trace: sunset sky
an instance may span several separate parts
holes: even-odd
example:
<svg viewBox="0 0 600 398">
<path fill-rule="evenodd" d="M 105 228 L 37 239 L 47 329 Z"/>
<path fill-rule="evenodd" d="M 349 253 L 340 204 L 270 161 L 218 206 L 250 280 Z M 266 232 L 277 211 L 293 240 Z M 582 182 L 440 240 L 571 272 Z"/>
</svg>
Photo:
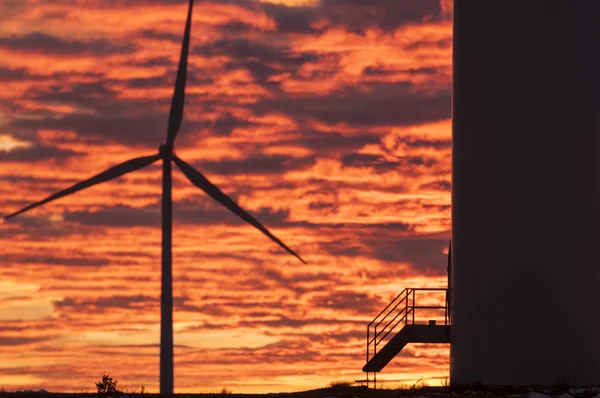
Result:
<svg viewBox="0 0 600 398">
<path fill-rule="evenodd" d="M 309 263 L 305 265 L 212 201 L 174 169 L 174 273 L 175 392 L 215 392 L 225 387 L 235 392 L 295 391 L 323 387 L 332 381 L 364 379 L 366 324 L 404 287 L 446 286 L 446 255 L 450 234 L 451 100 L 451 8 L 445 0 L 198 0 L 194 9 L 185 118 L 174 150 L 240 203 Z M 164 140 L 188 0 L 2 0 L 0 10 L 0 214 L 7 214 L 129 158 L 154 154 Z M 129 388 L 144 387 L 158 393 L 160 297 L 160 162 L 147 168 L 49 204 L 0 225 L 0 386 L 8 390 L 45 388 L 50 391 L 91 391 L 105 371 Z M 449 346 L 409 345 L 378 377 L 387 388 L 415 380 L 447 376 Z"/>
</svg>

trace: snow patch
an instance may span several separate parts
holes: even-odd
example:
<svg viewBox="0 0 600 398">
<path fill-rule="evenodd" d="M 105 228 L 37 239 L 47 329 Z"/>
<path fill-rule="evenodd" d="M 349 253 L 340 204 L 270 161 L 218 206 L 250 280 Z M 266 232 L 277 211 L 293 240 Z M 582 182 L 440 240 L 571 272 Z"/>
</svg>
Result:
<svg viewBox="0 0 600 398">
<path fill-rule="evenodd" d="M 551 396 L 544 394 L 536 392 L 530 392 L 527 396 L 527 398 L 552 398 Z"/>
<path fill-rule="evenodd" d="M 555 398 L 572 398 L 574 397 L 570 394 L 568 393 L 564 393 L 559 395 Z"/>
</svg>

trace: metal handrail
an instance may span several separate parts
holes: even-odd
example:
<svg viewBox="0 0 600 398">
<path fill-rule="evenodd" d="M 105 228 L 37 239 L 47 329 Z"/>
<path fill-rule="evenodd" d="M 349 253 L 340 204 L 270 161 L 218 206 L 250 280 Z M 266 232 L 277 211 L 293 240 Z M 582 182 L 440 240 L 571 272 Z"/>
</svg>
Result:
<svg viewBox="0 0 600 398">
<path fill-rule="evenodd" d="M 408 289 L 404 289 L 401 293 L 394 298 L 381 312 L 370 322 L 368 326 L 371 326 L 377 319 L 380 316 L 399 298 L 403 295 L 402 294 Z"/>
<path fill-rule="evenodd" d="M 408 297 L 407 289 L 405 289 L 397 295 L 367 326 L 367 340 L 366 359 L 368 363 L 370 356 L 369 354 L 371 343 L 373 343 L 373 349 L 374 355 L 376 354 L 377 342 L 377 326 L 380 326 L 381 321 L 377 323 L 374 327 L 374 334 L 373 339 L 370 339 L 370 331 L 371 327 L 383 313 L 387 311 L 389 307 L 393 305 L 398 299 L 401 300 L 384 316 L 383 320 L 385 320 L 390 313 L 397 308 L 399 304 L 403 302 Z M 403 297 L 403 293 L 405 298 L 400 299 L 402 297 Z"/>
<path fill-rule="evenodd" d="M 404 316 L 391 328 L 388 330 L 387 331 L 383 337 L 381 337 L 380 341 L 383 341 L 389 334 L 391 332 L 403 321 L 405 321 L 408 319 L 408 315 L 412 312 L 414 312 L 414 310 L 412 309 L 408 309 Z M 381 333 L 384 331 L 380 332 Z"/>
<path fill-rule="evenodd" d="M 384 326 L 383 330 L 385 330 L 390 324 L 396 320 L 396 318 L 402 313 L 401 311 L 397 313 L 395 317 L 394 317 Z M 377 326 L 379 326 L 392 312 L 392 311 L 398 307 L 398 305 L 396 305 L 378 324 Z M 405 308 L 408 306 L 408 299 L 400 301 L 400 302 L 407 301 Z M 384 331 L 380 331 L 380 333 L 378 334 L 380 334 Z"/>
<path fill-rule="evenodd" d="M 444 309 L 444 324 L 449 325 L 448 292 L 448 288 L 406 288 L 391 301 L 367 326 L 367 342 L 366 359 L 368 363 L 371 358 L 370 354 L 372 345 L 373 358 L 377 353 L 377 346 L 393 331 L 402 323 L 406 325 L 415 323 L 415 313 L 417 309 L 430 309 L 439 310 Z M 434 306 L 416 305 L 416 297 L 415 293 L 423 291 L 445 291 L 446 295 L 445 306 L 436 305 Z M 398 307 L 402 307 L 379 331 L 377 330 L 382 324 Z M 373 336 L 371 339 L 371 327 L 373 327 Z M 380 320 L 379 318 L 385 313 L 385 314 Z"/>
</svg>

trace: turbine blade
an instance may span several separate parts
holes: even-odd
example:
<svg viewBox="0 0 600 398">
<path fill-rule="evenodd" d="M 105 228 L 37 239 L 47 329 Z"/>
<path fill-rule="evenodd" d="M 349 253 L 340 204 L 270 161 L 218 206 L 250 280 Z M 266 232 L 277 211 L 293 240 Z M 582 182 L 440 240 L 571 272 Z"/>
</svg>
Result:
<svg viewBox="0 0 600 398">
<path fill-rule="evenodd" d="M 183 116 L 185 97 L 185 90 L 187 74 L 187 68 L 190 38 L 192 14 L 194 0 L 190 0 L 188 9 L 188 13 L 181 51 L 178 69 L 176 78 L 174 94 L 172 100 L 169 118 L 167 136 L 167 146 L 172 147 L 182 122 Z"/>
<path fill-rule="evenodd" d="M 99 174 L 52 195 L 38 202 L 32 204 L 11 214 L 3 217 L 7 219 L 49 202 L 79 191 L 94 185 L 113 179 L 130 172 L 140 169 L 149 165 L 162 157 L 161 153 L 156 155 L 132 159 L 113 167 Z"/>
<path fill-rule="evenodd" d="M 175 162 L 180 169 L 191 182 L 202 190 L 215 200 L 248 223 L 252 225 L 263 233 L 289 253 L 296 257 L 305 264 L 307 263 L 297 254 L 271 233 L 257 220 L 242 208 L 233 200 L 221 191 L 217 186 L 213 184 L 203 175 L 193 167 L 174 155 L 173 158 Z"/>
</svg>

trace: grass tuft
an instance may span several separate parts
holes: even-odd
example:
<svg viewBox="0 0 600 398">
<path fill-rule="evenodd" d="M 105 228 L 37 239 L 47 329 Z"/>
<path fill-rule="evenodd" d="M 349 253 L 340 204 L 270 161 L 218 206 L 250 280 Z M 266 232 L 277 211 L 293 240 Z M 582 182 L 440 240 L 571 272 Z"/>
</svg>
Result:
<svg viewBox="0 0 600 398">
<path fill-rule="evenodd" d="M 328 388 L 345 388 L 352 387 L 354 383 L 353 381 L 347 380 L 336 380 L 338 381 L 333 381 L 328 384 Z"/>
</svg>

